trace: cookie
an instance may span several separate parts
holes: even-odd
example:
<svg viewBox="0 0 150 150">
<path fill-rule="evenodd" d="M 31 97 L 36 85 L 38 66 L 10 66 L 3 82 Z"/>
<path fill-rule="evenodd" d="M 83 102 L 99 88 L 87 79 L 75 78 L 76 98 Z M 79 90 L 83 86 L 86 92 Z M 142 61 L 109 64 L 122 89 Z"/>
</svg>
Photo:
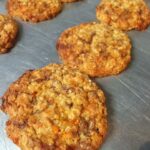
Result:
<svg viewBox="0 0 150 150">
<path fill-rule="evenodd" d="M 87 75 L 81 73 L 75 69 L 73 69 L 64 65 L 51 64 L 43 68 L 32 71 L 28 71 L 9 87 L 9 88 L 2 98 L 3 99 L 2 110 L 10 115 L 10 119 L 7 123 L 7 128 L 6 128 L 8 136 L 13 140 L 13 142 L 20 146 L 22 150 L 34 150 L 32 149 L 41 150 L 41 149 L 48 150 L 74 150 L 78 149 L 83 150 L 97 150 L 102 143 L 107 131 L 107 113 L 105 103 L 105 97 L 103 92 L 98 87 L 95 83 L 91 81 Z"/>
<path fill-rule="evenodd" d="M 80 0 L 61 0 L 61 2 L 65 3 L 76 2 Z"/>
<path fill-rule="evenodd" d="M 10 49 L 11 48 L 14 46 L 16 38 L 18 31 L 18 26 L 15 20 L 14 21 L 11 17 L 0 14 L 0 54 L 8 52 Z"/>
<path fill-rule="evenodd" d="M 147 28 L 150 24 L 150 10 L 144 1 L 145 0 L 102 0 L 98 6 L 97 7 L 96 12 L 97 20 L 98 18 L 101 22 L 106 23 L 108 24 L 126 31 L 129 30 L 135 29 L 139 30 L 143 30 Z"/>
<path fill-rule="evenodd" d="M 114 28 L 105 24 L 101 24 L 93 22 L 94 23 L 85 23 L 68 29 L 61 34 L 59 38 L 56 46 L 61 59 L 62 59 L 65 64 L 72 67 L 72 68 L 76 68 L 85 73 L 93 77 L 97 76 L 102 77 L 111 75 L 115 75 L 123 71 L 128 65 L 131 59 L 131 46 L 130 41 L 127 35 L 120 30 Z"/>
<path fill-rule="evenodd" d="M 38 22 L 50 19 L 56 16 L 62 9 L 62 4 L 60 0 L 8 0 L 7 7 L 8 11 L 11 16 L 18 17 L 25 21 L 36 22 Z"/>
</svg>

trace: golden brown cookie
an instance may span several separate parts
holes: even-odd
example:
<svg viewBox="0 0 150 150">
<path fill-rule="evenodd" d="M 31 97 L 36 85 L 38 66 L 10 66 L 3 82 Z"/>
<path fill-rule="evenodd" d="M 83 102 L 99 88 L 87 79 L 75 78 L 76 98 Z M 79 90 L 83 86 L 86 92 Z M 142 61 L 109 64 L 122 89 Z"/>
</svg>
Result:
<svg viewBox="0 0 150 150">
<path fill-rule="evenodd" d="M 7 6 L 8 10 L 8 11 L 11 16 L 18 17 L 25 21 L 36 22 L 38 22 L 50 19 L 56 16 L 62 9 L 62 4 L 60 0 L 8 0 Z"/>
<path fill-rule="evenodd" d="M 61 2 L 65 3 L 76 2 L 80 0 L 61 0 Z"/>
<path fill-rule="evenodd" d="M 150 24 L 150 10 L 144 1 L 145 0 L 102 0 L 98 6 L 97 5 L 96 13 L 97 17 L 100 21 L 108 24 L 126 31 L 129 30 L 135 29 L 139 30 L 143 30 L 147 28 Z"/>
<path fill-rule="evenodd" d="M 14 46 L 16 38 L 18 31 L 18 26 L 15 20 L 14 21 L 11 17 L 0 14 L 0 54 L 8 52 L 10 49 L 11 48 Z"/>
<path fill-rule="evenodd" d="M 81 24 L 77 26 L 70 28 L 63 32 L 59 38 L 57 44 L 58 53 L 65 64 L 78 69 L 82 72 L 83 72 L 91 76 L 97 76 L 101 77 L 105 76 L 114 75 L 119 73 L 125 69 L 128 65 L 131 59 L 131 46 L 130 41 L 127 35 L 121 31 L 105 24 L 101 24 L 92 22 L 94 23 L 89 23 Z"/>
<path fill-rule="evenodd" d="M 107 113 L 105 103 L 105 97 L 101 89 L 99 89 L 95 83 L 91 81 L 87 75 L 83 74 L 76 70 L 66 66 L 62 65 L 55 64 L 51 64 L 41 69 L 36 70 L 27 72 L 15 82 L 12 84 L 4 95 L 2 99 L 3 99 L 2 110 L 10 115 L 10 119 L 7 123 L 7 133 L 9 137 L 13 140 L 13 142 L 20 146 L 22 150 L 34 150 L 32 149 L 41 150 L 78 150 L 76 149 L 85 150 L 97 150 L 102 143 L 107 131 Z"/>
</svg>

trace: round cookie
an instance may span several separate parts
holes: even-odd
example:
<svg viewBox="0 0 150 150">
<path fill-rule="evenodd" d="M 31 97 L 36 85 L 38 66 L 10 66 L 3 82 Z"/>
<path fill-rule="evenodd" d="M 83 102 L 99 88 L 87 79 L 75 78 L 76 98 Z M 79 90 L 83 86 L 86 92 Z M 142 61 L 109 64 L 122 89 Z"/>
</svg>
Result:
<svg viewBox="0 0 150 150">
<path fill-rule="evenodd" d="M 62 4 L 60 0 L 8 0 L 7 7 L 8 11 L 11 16 L 18 17 L 25 21 L 36 22 L 38 22 L 50 19 L 56 16 L 62 9 Z"/>
<path fill-rule="evenodd" d="M 92 22 L 94 23 L 89 23 L 81 24 L 77 26 L 70 28 L 63 32 L 59 38 L 57 44 L 58 53 L 65 64 L 78 69 L 82 72 L 83 72 L 93 77 L 97 76 L 102 77 L 111 75 L 115 75 L 123 71 L 128 65 L 131 59 L 131 46 L 130 41 L 127 35 L 121 31 L 105 24 L 101 24 Z"/>
<path fill-rule="evenodd" d="M 76 2 L 80 0 L 61 0 L 61 2 L 65 3 Z"/>
<path fill-rule="evenodd" d="M 7 123 L 7 133 L 9 137 L 13 140 L 13 142 L 20 146 L 22 150 L 34 150 L 32 149 L 41 150 L 41 149 L 48 150 L 74 150 L 78 149 L 83 150 L 97 150 L 102 143 L 107 131 L 107 113 L 105 103 L 105 97 L 103 92 L 98 87 L 95 83 L 90 80 L 88 76 L 79 72 L 79 71 L 63 65 L 52 64 L 40 69 L 33 71 L 28 71 L 15 82 L 12 84 L 4 95 L 2 99 L 3 99 L 2 110 L 10 115 L 10 119 Z"/>
<path fill-rule="evenodd" d="M 150 24 L 150 10 L 144 1 L 145 0 L 102 0 L 98 6 L 97 7 L 96 11 L 97 19 L 100 20 L 100 21 L 108 24 L 126 31 L 129 30 L 135 29 L 139 30 L 143 30 L 147 28 Z"/>
<path fill-rule="evenodd" d="M 11 17 L 0 14 L 0 54 L 8 52 L 14 45 L 18 31 L 18 26 L 15 20 L 14 21 Z"/>
</svg>

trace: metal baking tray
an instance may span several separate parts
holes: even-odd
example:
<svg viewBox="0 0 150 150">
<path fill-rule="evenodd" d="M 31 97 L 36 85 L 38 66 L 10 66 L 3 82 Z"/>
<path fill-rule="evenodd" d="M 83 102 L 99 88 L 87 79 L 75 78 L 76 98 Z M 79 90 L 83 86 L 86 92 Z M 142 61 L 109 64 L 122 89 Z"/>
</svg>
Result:
<svg viewBox="0 0 150 150">
<path fill-rule="evenodd" d="M 127 70 L 121 74 L 117 76 L 108 77 L 104 78 L 98 78 L 95 80 L 102 88 L 105 92 L 107 97 L 107 101 L 109 126 L 109 130 L 108 135 L 104 143 L 101 148 L 101 150 L 150 150 L 150 27 L 148 30 L 141 32 L 136 31 L 132 31 L 128 33 L 132 41 L 133 46 L 132 53 L 132 62 Z M 76 3 L 66 4 L 62 13 L 52 20 L 47 21 L 37 24 L 33 24 L 19 21 L 20 27 L 20 32 L 19 36 L 18 41 L 15 46 L 10 53 L 0 55 L 0 96 L 2 96 L 11 82 L 15 81 L 22 73 L 29 69 L 33 69 L 42 67 L 50 63 L 60 62 L 57 55 L 55 45 L 57 39 L 61 32 L 70 27 L 78 24 L 83 22 L 94 21 L 96 20 L 95 15 L 95 8 L 99 1 L 100 0 L 85 0 Z M 4 113 L 0 112 L 0 150 L 20 150 L 7 136 L 5 130 L 5 123 L 8 118 Z M 7 0 L 0 0 L 0 13 L 6 13 L 5 4 Z M 148 5 L 150 6 L 150 0 L 147 0 Z"/>
</svg>

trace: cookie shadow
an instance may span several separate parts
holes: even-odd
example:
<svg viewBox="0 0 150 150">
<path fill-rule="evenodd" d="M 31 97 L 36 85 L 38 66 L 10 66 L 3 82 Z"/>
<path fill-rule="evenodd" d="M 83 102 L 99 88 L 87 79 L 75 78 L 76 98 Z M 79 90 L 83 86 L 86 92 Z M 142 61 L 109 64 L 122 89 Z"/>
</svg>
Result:
<svg viewBox="0 0 150 150">
<path fill-rule="evenodd" d="M 113 102 L 114 104 L 113 97 L 106 89 L 103 85 L 99 83 L 97 79 L 92 79 L 103 91 L 105 95 L 106 99 L 106 104 L 108 116 L 107 118 L 108 120 L 108 131 L 106 139 L 107 138 L 109 137 L 110 138 L 113 133 L 114 126 L 114 122 L 113 117 L 114 115 Z"/>
<path fill-rule="evenodd" d="M 127 33 L 126 31 L 126 33 L 128 36 L 130 40 L 132 46 L 131 47 L 131 61 L 129 63 L 127 67 L 123 72 L 133 67 L 134 65 L 134 64 L 136 57 L 136 51 L 135 46 L 134 48 L 135 42 L 133 40 L 132 34 L 135 34 L 133 32 L 135 31 L 131 31 Z M 120 74 L 119 73 L 119 75 L 120 75 Z"/>
<path fill-rule="evenodd" d="M 70 7 L 72 6 L 77 8 L 80 7 L 82 6 L 80 5 L 87 3 L 87 0 L 78 0 L 74 2 L 64 3 L 64 6 L 62 6 L 66 9 L 72 9 Z"/>
<path fill-rule="evenodd" d="M 18 30 L 18 35 L 16 39 L 16 44 L 20 42 L 22 40 L 23 34 L 23 27 L 20 21 L 16 20 L 18 25 L 19 31 Z"/>
<path fill-rule="evenodd" d="M 150 150 L 150 141 L 146 142 L 138 149 L 141 150 Z"/>
</svg>

